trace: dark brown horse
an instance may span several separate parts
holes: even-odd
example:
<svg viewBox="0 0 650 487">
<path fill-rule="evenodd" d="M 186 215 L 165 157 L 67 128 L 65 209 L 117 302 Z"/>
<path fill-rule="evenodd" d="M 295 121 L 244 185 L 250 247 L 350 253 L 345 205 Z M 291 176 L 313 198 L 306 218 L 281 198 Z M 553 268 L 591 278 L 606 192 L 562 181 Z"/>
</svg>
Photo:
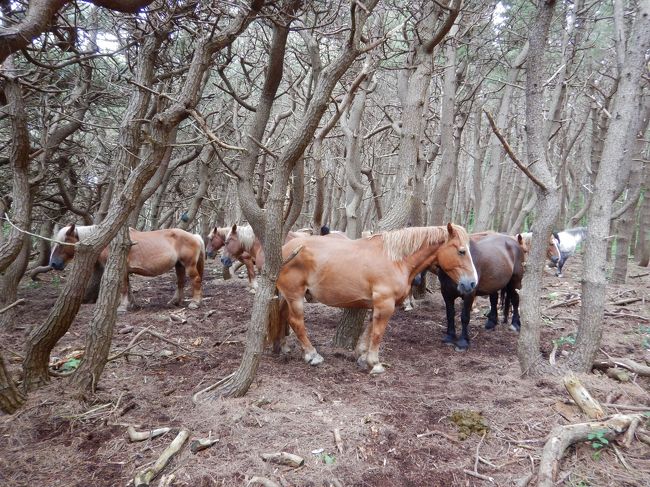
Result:
<svg viewBox="0 0 650 487">
<path fill-rule="evenodd" d="M 400 304 L 408 294 L 414 277 L 427 267 L 437 265 L 453 279 L 460 293 L 471 292 L 476 285 L 477 276 L 468 247 L 469 239 L 464 228 L 449 224 L 445 227 L 416 227 L 388 232 L 356 240 L 322 237 L 295 238 L 283 246 L 282 253 L 287 262 L 283 266 L 277 279 L 277 287 L 282 297 L 280 314 L 286 316 L 302 347 L 304 360 L 311 365 L 318 365 L 324 360 L 310 342 L 305 329 L 303 307 L 305 294 L 308 290 L 316 301 L 331 306 L 345 308 L 367 308 L 373 310 L 372 321 L 365 329 L 357 344 L 356 353 L 360 365 L 370 367 L 372 374 L 382 373 L 384 369 L 378 358 L 378 349 L 389 319 L 393 315 L 396 304 Z M 268 340 L 275 343 L 286 333 L 282 320 L 271 320 Z"/>
<path fill-rule="evenodd" d="M 134 244 L 130 249 L 127 259 L 127 272 L 122 288 L 122 299 L 119 310 L 123 310 L 130 306 L 128 288 L 128 273 L 151 277 L 160 275 L 175 267 L 177 278 L 177 290 L 169 304 L 182 305 L 184 289 L 186 273 L 192 282 L 193 296 L 188 306 L 192 310 L 198 307 L 202 298 L 202 279 L 204 267 L 205 251 L 203 239 L 200 235 L 192 234 L 180 229 L 169 229 L 145 232 L 130 229 L 130 240 Z M 96 230 L 96 226 L 77 226 L 73 225 L 60 229 L 57 235 L 57 240 L 72 244 L 79 242 Z M 57 270 L 63 270 L 68 262 L 74 257 L 75 246 L 54 244 L 50 258 L 50 266 Z M 97 263 L 103 268 L 108 258 L 108 248 L 104 248 Z"/>
<path fill-rule="evenodd" d="M 450 344 L 454 344 L 457 351 L 465 351 L 469 346 L 469 335 L 468 328 L 472 306 L 476 296 L 489 296 L 491 308 L 485 325 L 486 329 L 492 329 L 498 324 L 497 308 L 499 291 L 505 289 L 513 308 L 512 327 L 517 330 L 520 328 L 519 310 L 519 297 L 517 290 L 521 288 L 521 282 L 524 271 L 525 252 L 526 248 L 524 239 L 519 234 L 514 238 L 510 236 L 488 232 L 470 235 L 470 250 L 478 276 L 478 284 L 472 293 L 462 295 L 457 289 L 455 281 L 442 270 L 437 271 L 442 295 L 446 305 L 447 325 L 447 332 L 443 341 Z M 455 327 L 455 300 L 459 297 L 463 297 L 463 306 L 461 314 L 462 331 L 460 338 L 457 337 Z M 503 321 L 507 322 L 507 309 Z"/>
</svg>

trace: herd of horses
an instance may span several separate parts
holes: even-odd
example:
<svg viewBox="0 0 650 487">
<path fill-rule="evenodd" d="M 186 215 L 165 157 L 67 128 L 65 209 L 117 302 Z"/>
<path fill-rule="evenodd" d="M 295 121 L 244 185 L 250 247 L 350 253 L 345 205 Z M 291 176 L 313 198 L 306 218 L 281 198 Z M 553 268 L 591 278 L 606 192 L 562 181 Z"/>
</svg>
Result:
<svg viewBox="0 0 650 487">
<path fill-rule="evenodd" d="M 284 351 L 289 327 L 293 330 L 302 347 L 304 361 L 312 365 L 320 364 L 323 359 L 308 338 L 304 322 L 304 298 L 334 307 L 372 309 L 372 318 L 358 340 L 355 352 L 358 364 L 376 375 L 384 370 L 377 353 L 388 322 L 397 307 L 409 297 L 412 284 L 428 270 L 437 274 L 446 308 L 447 330 L 444 341 L 463 351 L 468 349 L 470 312 L 476 296 L 490 296 L 490 309 L 485 327 L 492 330 L 498 323 L 497 306 L 500 294 L 505 324 L 512 306 L 512 329 L 519 330 L 519 294 L 527 255 L 532 244 L 533 233 L 524 233 L 511 236 L 489 231 L 469 235 L 463 227 L 449 223 L 445 226 L 411 227 L 350 239 L 344 233 L 330 230 L 324 226 L 320 235 L 314 237 L 309 230 L 289 231 L 282 249 L 284 261 L 276 283 L 280 301 L 280 320 L 271 320 L 267 338 Z M 236 260 L 246 267 L 251 293 L 257 289 L 256 277 L 264 266 L 264 250 L 252 227 L 236 225 L 229 227 L 215 227 L 209 234 L 205 246 L 203 236 L 178 229 L 171 229 L 143 232 L 130 229 L 131 246 L 127 261 L 127 274 L 122 285 L 122 309 L 129 305 L 128 274 L 156 276 L 175 268 L 178 286 L 170 304 L 182 305 L 186 275 L 191 280 L 193 293 L 189 308 L 198 308 L 202 297 L 202 282 L 205 257 L 214 258 L 220 252 L 224 270 L 228 270 Z M 77 226 L 73 224 L 59 230 L 51 253 L 50 267 L 61 271 L 73 257 L 76 244 L 95 231 L 95 226 Z M 556 275 L 561 276 L 564 264 L 586 234 L 584 226 L 553 234 L 548 240 L 546 253 L 551 265 L 557 267 Z M 455 333 L 455 300 L 460 297 L 463 301 L 460 337 Z M 109 249 L 104 249 L 97 264 L 101 269 L 105 265 Z"/>
</svg>

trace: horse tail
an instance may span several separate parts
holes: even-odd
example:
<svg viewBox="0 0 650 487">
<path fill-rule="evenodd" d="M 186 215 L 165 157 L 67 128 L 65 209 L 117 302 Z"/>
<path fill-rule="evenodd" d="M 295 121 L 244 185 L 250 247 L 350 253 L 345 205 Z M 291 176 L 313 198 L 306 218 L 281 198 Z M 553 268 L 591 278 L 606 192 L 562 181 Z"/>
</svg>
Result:
<svg viewBox="0 0 650 487">
<path fill-rule="evenodd" d="M 286 301 L 281 295 L 276 295 L 271 300 L 269 310 L 269 322 L 266 339 L 266 344 L 272 344 L 274 351 L 279 350 L 280 341 L 286 333 L 287 307 Z"/>
<path fill-rule="evenodd" d="M 197 270 L 202 278 L 204 271 L 206 256 L 206 252 L 205 243 L 201 235 L 195 233 L 194 236 L 200 244 L 200 250 L 199 255 L 197 259 Z"/>
</svg>

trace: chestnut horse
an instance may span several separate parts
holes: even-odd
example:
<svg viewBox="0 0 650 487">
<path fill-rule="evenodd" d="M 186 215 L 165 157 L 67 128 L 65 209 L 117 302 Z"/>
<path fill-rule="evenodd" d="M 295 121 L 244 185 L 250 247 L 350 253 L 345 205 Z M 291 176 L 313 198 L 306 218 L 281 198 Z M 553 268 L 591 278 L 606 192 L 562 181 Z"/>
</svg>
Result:
<svg viewBox="0 0 650 487">
<path fill-rule="evenodd" d="M 549 240 L 547 246 L 547 258 L 553 263 L 557 263 L 561 257 L 561 253 L 555 233 L 549 236 Z M 523 245 L 527 257 L 530 248 L 532 244 L 533 234 L 532 232 L 528 232 L 519 234 L 523 239 L 524 244 Z"/>
<path fill-rule="evenodd" d="M 225 244 L 226 238 L 232 227 L 215 227 L 208 236 L 206 250 L 207 257 L 211 258 L 215 258 L 218 252 Z M 255 293 L 258 286 L 257 283 L 254 266 L 254 260 L 248 252 L 242 252 L 237 259 L 246 267 L 249 283 L 249 289 L 251 293 Z"/>
<path fill-rule="evenodd" d="M 205 256 L 204 242 L 200 235 L 192 234 L 180 229 L 168 229 L 145 232 L 129 229 L 132 244 L 127 259 L 127 273 L 122 289 L 122 301 L 119 309 L 124 310 L 129 304 L 128 273 L 151 277 L 160 275 L 175 267 L 177 279 L 177 289 L 169 304 L 181 305 L 183 301 L 183 291 L 186 273 L 192 281 L 193 295 L 188 307 L 194 309 L 198 308 L 202 298 L 202 280 Z M 59 230 L 56 239 L 66 243 L 77 243 L 93 233 L 97 226 L 75 226 L 74 224 Z M 63 270 L 68 262 L 74 257 L 75 246 L 54 244 L 50 258 L 50 266 L 57 270 Z M 103 269 L 108 257 L 108 247 L 99 256 L 98 263 Z"/>
<path fill-rule="evenodd" d="M 252 257 L 257 271 L 261 272 L 264 262 L 264 252 L 260 240 L 255 235 L 252 228 L 248 225 L 243 226 L 234 224 L 226 236 L 224 244 L 224 249 L 221 259 L 222 264 L 227 268 L 231 267 L 234 259 L 241 259 L 241 256 L 247 253 Z M 293 239 L 311 236 L 308 231 L 300 230 L 298 231 L 290 231 L 285 239 L 285 244 Z M 348 237 L 338 232 L 333 232 L 326 237 L 335 238 L 348 239 Z"/>
<path fill-rule="evenodd" d="M 456 281 L 459 293 L 469 293 L 476 287 L 477 276 L 469 249 L 469 239 L 464 227 L 449 224 L 441 227 L 415 227 L 387 232 L 356 240 L 320 237 L 295 238 L 283 246 L 282 253 L 286 261 L 281 270 L 276 284 L 281 296 L 281 316 L 286 316 L 302 347 L 304 360 L 311 365 L 322 364 L 323 358 L 312 345 L 305 330 L 303 303 L 307 290 L 317 302 L 331 306 L 345 308 L 367 308 L 373 310 L 372 322 L 366 327 L 356 346 L 357 363 L 361 366 L 369 366 L 372 374 L 382 373 L 385 369 L 379 361 L 378 349 L 389 319 L 393 315 L 396 304 L 400 304 L 407 297 L 414 277 L 430 265 L 437 265 Z M 286 335 L 283 320 L 273 320 L 269 327 L 269 340 L 276 343 Z"/>
<path fill-rule="evenodd" d="M 476 234 L 470 235 L 470 250 L 478 276 L 478 284 L 472 293 L 462 295 L 457 289 L 454 280 L 441 269 L 437 272 L 443 298 L 445 302 L 447 322 L 447 332 L 443 342 L 450 344 L 454 344 L 457 351 L 466 351 L 469 346 L 469 335 L 468 328 L 472 306 L 476 296 L 490 296 L 490 309 L 485 326 L 486 329 L 493 329 L 498 323 L 497 307 L 499 290 L 505 289 L 508 296 L 507 300 L 513 304 L 512 328 L 516 330 L 520 328 L 519 310 L 519 296 L 516 290 L 520 289 L 524 271 L 524 262 L 527 249 L 525 241 L 519 233 L 515 238 L 505 235 L 489 232 L 483 232 Z M 463 304 L 461 315 L 462 330 L 460 339 L 457 338 L 455 326 L 455 299 L 462 296 Z M 504 323 L 507 322 L 507 308 L 504 308 Z"/>
</svg>

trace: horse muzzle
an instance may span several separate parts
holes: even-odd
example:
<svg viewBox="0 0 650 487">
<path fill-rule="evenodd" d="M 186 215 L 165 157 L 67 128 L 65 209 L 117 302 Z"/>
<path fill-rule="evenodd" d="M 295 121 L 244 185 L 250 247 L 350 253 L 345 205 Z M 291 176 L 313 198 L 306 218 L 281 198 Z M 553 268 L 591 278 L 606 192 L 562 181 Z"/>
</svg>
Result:
<svg viewBox="0 0 650 487">
<path fill-rule="evenodd" d="M 206 256 L 211 259 L 215 257 L 216 256 L 216 252 L 212 250 L 208 249 L 206 249 Z"/>
<path fill-rule="evenodd" d="M 457 288 L 458 292 L 462 294 L 468 294 L 472 293 L 475 289 L 477 284 L 476 280 L 469 278 L 461 278 L 458 283 Z"/>
<path fill-rule="evenodd" d="M 559 260 L 560 259 L 556 256 L 551 256 L 550 259 L 552 263 L 557 264 L 557 263 Z"/>
<path fill-rule="evenodd" d="M 56 270 L 60 271 L 64 269 L 65 265 L 66 264 L 62 261 L 57 260 L 53 260 L 48 264 L 55 270 Z"/>
<path fill-rule="evenodd" d="M 227 268 L 231 267 L 233 263 L 232 259 L 230 257 L 222 256 L 221 259 L 222 264 Z"/>
</svg>

